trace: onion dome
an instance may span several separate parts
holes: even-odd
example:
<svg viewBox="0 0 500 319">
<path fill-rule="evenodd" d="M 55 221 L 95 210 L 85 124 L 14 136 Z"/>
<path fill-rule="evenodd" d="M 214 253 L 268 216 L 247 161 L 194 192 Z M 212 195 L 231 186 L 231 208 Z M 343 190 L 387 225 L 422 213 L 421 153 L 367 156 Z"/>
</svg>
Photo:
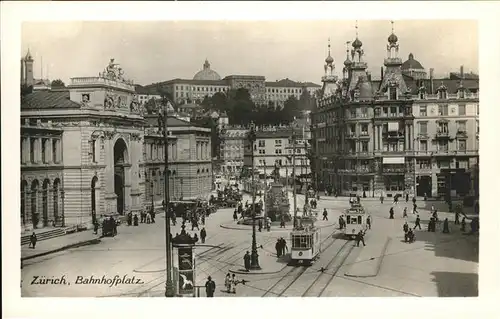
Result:
<svg viewBox="0 0 500 319">
<path fill-rule="evenodd" d="M 356 49 L 358 49 L 362 47 L 362 43 L 359 39 L 359 38 L 356 37 L 355 41 L 352 43 L 352 47 Z"/>
<path fill-rule="evenodd" d="M 344 65 L 347 67 L 351 65 L 352 65 L 352 61 L 348 58 L 346 58 L 345 62 L 344 60 Z"/>
<path fill-rule="evenodd" d="M 394 44 L 398 42 L 398 38 L 394 33 L 390 33 L 392 34 L 388 37 L 388 42 L 392 44 Z"/>
<path fill-rule="evenodd" d="M 330 53 L 327 58 L 326 57 L 325 61 L 327 64 L 331 64 L 335 61 L 334 60 L 331 56 Z"/>
<path fill-rule="evenodd" d="M 33 59 L 29 49 L 28 49 L 27 53 L 24 59 L 26 61 L 33 61 Z"/>
</svg>

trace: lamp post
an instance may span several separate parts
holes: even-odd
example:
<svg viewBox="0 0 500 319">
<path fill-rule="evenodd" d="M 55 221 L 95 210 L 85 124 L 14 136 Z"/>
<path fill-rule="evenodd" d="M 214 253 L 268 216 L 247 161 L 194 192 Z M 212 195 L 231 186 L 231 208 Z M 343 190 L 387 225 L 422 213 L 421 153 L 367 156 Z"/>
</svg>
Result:
<svg viewBox="0 0 500 319">
<path fill-rule="evenodd" d="M 62 205 L 61 209 L 62 221 L 62 227 L 65 227 L 65 212 L 64 214 L 65 209 L 64 207 L 65 191 L 63 190 L 61 190 L 61 199 Z"/>
<path fill-rule="evenodd" d="M 155 211 L 154 210 L 154 184 L 152 178 L 150 182 L 151 199 L 151 212 Z"/>
<path fill-rule="evenodd" d="M 296 183 L 296 166 L 295 162 L 296 156 L 296 133 L 294 128 L 291 129 L 293 129 L 292 134 L 293 151 L 292 152 L 292 187 L 293 191 L 294 211 L 293 224 L 294 230 L 297 226 L 297 204 Z"/>
<path fill-rule="evenodd" d="M 255 124 L 252 121 L 250 128 L 247 138 L 250 143 L 251 150 L 252 178 L 252 243 L 251 260 L 250 269 L 257 270 L 262 269 L 259 265 L 258 254 L 257 250 L 256 237 L 256 227 L 255 220 L 256 214 L 255 210 L 256 188 L 255 181 L 254 158 L 254 144 L 256 140 Z"/>
<path fill-rule="evenodd" d="M 158 111 L 158 126 L 163 135 L 164 149 L 164 198 L 165 206 L 164 204 L 165 216 L 165 229 L 166 251 L 166 286 L 165 297 L 175 297 L 175 289 L 172 278 L 172 247 L 170 229 L 170 219 L 168 215 L 169 199 L 169 182 L 167 174 L 168 170 L 168 126 L 167 122 L 168 116 L 168 107 L 170 103 L 166 98 L 163 98 L 160 109 Z"/>
</svg>

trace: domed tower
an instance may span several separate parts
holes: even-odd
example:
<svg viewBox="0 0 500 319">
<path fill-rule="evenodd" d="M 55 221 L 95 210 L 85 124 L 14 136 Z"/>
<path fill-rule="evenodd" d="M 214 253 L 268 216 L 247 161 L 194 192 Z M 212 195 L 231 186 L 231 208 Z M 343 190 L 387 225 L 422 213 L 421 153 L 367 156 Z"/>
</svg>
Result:
<svg viewBox="0 0 500 319">
<path fill-rule="evenodd" d="M 362 43 L 358 35 L 358 24 L 356 20 L 355 30 L 356 28 L 356 37 L 352 44 L 352 48 L 351 54 L 352 60 L 348 70 L 350 70 L 349 79 L 348 93 L 352 99 L 354 96 L 354 90 L 359 82 L 359 78 L 366 75 L 367 63 L 363 61 L 364 51 L 362 48 Z"/>
<path fill-rule="evenodd" d="M 381 94 L 388 93 L 391 100 L 398 99 L 407 93 L 408 90 L 405 82 L 403 78 L 401 68 L 402 64 L 402 60 L 398 57 L 399 49 L 398 38 L 394 32 L 394 23 L 395 22 L 391 21 L 392 27 L 391 33 L 388 38 L 387 53 L 387 57 L 384 61 L 385 68 L 384 76 L 382 80 L 379 92 Z"/>
<path fill-rule="evenodd" d="M 25 61 L 22 64 L 22 68 L 24 72 L 22 79 L 23 80 L 23 84 L 27 86 L 31 86 L 34 84 L 33 67 L 34 60 L 33 59 L 29 49 L 28 49 L 27 53 L 22 62 Z"/>
<path fill-rule="evenodd" d="M 348 79 L 349 75 L 350 68 L 352 64 L 352 62 L 350 59 L 349 55 L 350 51 L 349 49 L 349 45 L 351 42 L 352 41 L 347 41 L 346 44 L 346 60 L 344 61 L 343 76 L 344 79 Z"/>
<path fill-rule="evenodd" d="M 330 51 L 331 47 L 330 43 L 330 39 L 328 39 L 328 55 L 325 61 L 325 67 L 324 65 L 325 74 L 322 78 L 323 85 L 322 90 L 322 97 L 326 97 L 331 96 L 336 94 L 338 87 L 337 83 L 338 77 L 334 74 L 335 68 L 334 60 L 332 56 Z"/>
<path fill-rule="evenodd" d="M 412 77 L 417 80 L 423 79 L 427 78 L 427 74 L 424 68 L 420 62 L 414 58 L 414 57 L 413 53 L 409 53 L 408 60 L 403 63 L 401 69 L 403 74 Z"/>
<path fill-rule="evenodd" d="M 210 68 L 210 64 L 208 60 L 209 59 L 206 59 L 203 65 L 203 69 L 196 73 L 194 77 L 192 78 L 195 80 L 211 80 L 216 81 L 221 80 L 221 78 L 219 74 Z"/>
</svg>

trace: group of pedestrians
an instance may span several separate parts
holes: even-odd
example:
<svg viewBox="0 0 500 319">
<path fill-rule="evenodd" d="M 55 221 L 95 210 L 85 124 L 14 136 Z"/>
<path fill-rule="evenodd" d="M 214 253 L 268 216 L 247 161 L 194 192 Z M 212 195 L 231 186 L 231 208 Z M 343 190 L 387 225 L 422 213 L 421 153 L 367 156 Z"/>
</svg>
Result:
<svg viewBox="0 0 500 319">
<path fill-rule="evenodd" d="M 281 238 L 277 239 L 277 241 L 275 245 L 276 253 L 277 257 L 280 258 L 280 257 L 285 255 L 285 252 L 288 253 L 288 249 L 286 241 L 282 236 Z"/>
</svg>

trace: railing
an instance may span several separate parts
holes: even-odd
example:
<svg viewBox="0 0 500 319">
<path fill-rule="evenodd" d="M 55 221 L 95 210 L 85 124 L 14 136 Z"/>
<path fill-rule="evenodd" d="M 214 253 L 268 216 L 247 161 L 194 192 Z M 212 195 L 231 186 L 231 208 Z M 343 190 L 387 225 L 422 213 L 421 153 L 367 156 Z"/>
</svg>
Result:
<svg viewBox="0 0 500 319">
<path fill-rule="evenodd" d="M 436 132 L 436 137 L 439 138 L 445 138 L 449 137 L 449 132 L 447 131 L 443 131 L 439 132 Z"/>
<path fill-rule="evenodd" d="M 74 78 L 71 78 L 71 86 L 75 86 L 92 85 L 96 84 L 99 85 L 107 85 L 115 87 L 118 87 L 123 89 L 135 91 L 135 88 L 132 81 L 120 81 L 110 80 L 105 78 L 99 77 L 78 77 Z"/>
<path fill-rule="evenodd" d="M 383 170 L 384 173 L 405 173 L 406 171 L 410 171 L 410 169 L 404 168 L 398 168 L 384 167 Z"/>
<path fill-rule="evenodd" d="M 478 99 L 479 97 L 479 93 L 465 93 L 463 97 L 462 96 L 461 98 L 459 93 L 452 94 L 448 93 L 446 96 L 446 99 Z M 416 95 L 412 96 L 413 99 L 418 100 L 439 100 L 441 99 L 438 94 L 425 94 L 424 99 L 420 99 L 420 95 Z"/>
<path fill-rule="evenodd" d="M 467 136 L 467 132 L 464 130 L 457 130 L 456 136 L 458 137 L 462 137 L 466 138 Z"/>
</svg>

